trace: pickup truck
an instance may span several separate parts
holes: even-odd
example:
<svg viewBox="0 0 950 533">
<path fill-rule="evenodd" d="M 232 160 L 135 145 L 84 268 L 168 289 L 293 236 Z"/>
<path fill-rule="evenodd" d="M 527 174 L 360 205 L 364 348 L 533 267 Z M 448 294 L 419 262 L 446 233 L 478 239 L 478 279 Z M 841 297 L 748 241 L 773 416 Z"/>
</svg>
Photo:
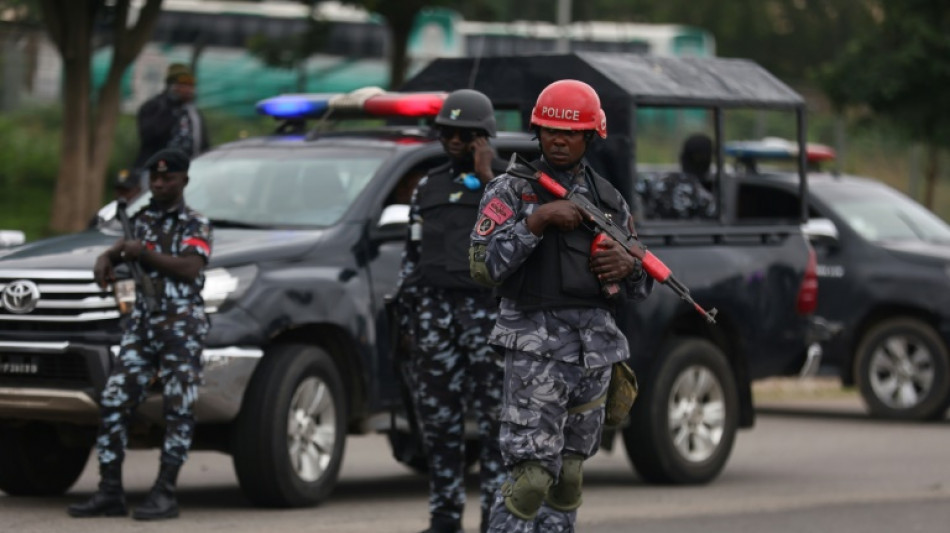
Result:
<svg viewBox="0 0 950 533">
<path fill-rule="evenodd" d="M 295 95 L 260 102 L 259 109 L 282 120 L 274 135 L 224 144 L 193 160 L 186 196 L 187 203 L 213 220 L 216 241 L 203 295 L 212 323 L 203 354 L 205 380 L 200 390 L 194 448 L 230 453 L 242 491 L 253 504 L 282 507 L 312 505 L 329 497 L 337 481 L 348 435 L 387 433 L 396 459 L 417 470 L 423 466 L 411 412 L 407 412 L 384 301 L 394 291 L 408 220 L 407 200 L 413 178 L 445 160 L 440 144 L 427 125 L 452 87 L 429 87 L 398 94 L 369 90 L 340 95 Z M 630 342 L 642 388 L 627 425 L 620 430 L 633 466 L 648 482 L 703 483 L 714 479 L 726 464 L 739 427 L 751 427 L 754 417 L 750 384 L 753 379 L 797 373 L 814 352 L 812 312 L 817 298 L 811 250 L 796 219 L 737 224 L 726 215 L 716 222 L 643 223 L 640 234 L 704 307 L 718 308 L 717 324 L 710 324 L 672 292 L 660 286 L 644 304 L 620 309 L 620 322 Z M 116 353 L 123 319 L 113 293 L 92 283 L 92 260 L 120 234 L 115 221 L 104 221 L 98 228 L 30 243 L 0 253 L 0 489 L 11 495 L 52 495 L 69 490 L 88 460 L 98 421 L 97 400 Z M 545 56 L 589 65 L 574 76 L 591 81 L 603 96 L 609 89 L 591 61 L 606 60 L 609 68 L 655 76 L 641 84 L 620 83 L 627 102 L 645 95 L 661 103 L 712 104 L 720 128 L 720 105 L 765 104 L 794 112 L 801 121 L 802 98 L 749 62 L 671 60 L 651 67 L 644 56 Z M 151 393 L 138 411 L 129 446 L 155 447 L 162 437 L 160 396 Z M 500 133 L 493 143 L 501 157 L 537 155 L 537 143 L 528 132 Z M 364 130 L 328 129 L 327 113 L 339 118 L 355 112 L 402 115 L 384 125 L 363 121 Z M 531 83 L 522 83 L 521 101 L 531 102 L 554 75 L 534 79 L 543 69 L 514 65 Z M 704 94 L 722 68 L 746 78 Z M 661 68 L 686 69 L 667 82 Z M 744 82 L 754 83 L 761 91 L 752 95 Z M 145 196 L 129 208 L 132 212 L 148 200 Z M 323 116 L 315 127 L 305 120 Z"/>
<path fill-rule="evenodd" d="M 826 370 L 839 375 L 844 385 L 856 385 L 870 414 L 880 418 L 911 420 L 943 419 L 950 403 L 950 226 L 920 204 L 879 180 L 817 169 L 819 164 L 835 158 L 833 149 L 812 144 L 806 149 L 815 169 L 809 176 L 809 221 L 805 229 L 817 253 L 819 285 L 822 295 L 816 312 L 832 323 L 837 332 L 823 343 L 823 364 Z M 795 208 L 801 200 L 793 177 L 783 165 L 792 156 L 787 142 L 779 138 L 726 143 L 726 153 L 735 159 L 740 174 L 738 219 L 757 217 L 765 205 L 774 213 Z"/>
</svg>

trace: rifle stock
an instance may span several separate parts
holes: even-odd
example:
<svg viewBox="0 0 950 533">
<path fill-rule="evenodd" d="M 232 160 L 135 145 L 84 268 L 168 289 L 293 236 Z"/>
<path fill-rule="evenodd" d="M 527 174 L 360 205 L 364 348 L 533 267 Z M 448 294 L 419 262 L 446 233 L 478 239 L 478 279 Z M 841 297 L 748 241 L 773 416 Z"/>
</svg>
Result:
<svg viewBox="0 0 950 533">
<path fill-rule="evenodd" d="M 151 312 L 157 311 L 158 305 L 155 288 L 152 279 L 146 275 L 141 265 L 138 261 L 127 263 L 137 285 L 141 287 L 147 310 Z M 126 211 L 127 203 L 124 199 L 118 199 L 116 213 L 122 227 L 125 240 L 130 240 L 134 239 L 130 220 Z"/>
<path fill-rule="evenodd" d="M 667 286 L 711 323 L 715 323 L 716 309 L 706 310 L 693 300 L 687 287 L 677 280 L 670 269 L 627 230 L 617 225 L 610 217 L 582 195 L 576 193 L 576 189 L 568 190 L 544 172 L 522 159 L 521 164 L 530 171 L 526 172 L 518 167 L 519 155 L 513 154 L 507 170 L 510 175 L 536 181 L 549 192 L 557 197 L 570 201 L 582 209 L 588 216 L 590 221 L 597 229 L 619 243 L 629 253 L 641 262 L 645 271 L 655 280 Z"/>
</svg>

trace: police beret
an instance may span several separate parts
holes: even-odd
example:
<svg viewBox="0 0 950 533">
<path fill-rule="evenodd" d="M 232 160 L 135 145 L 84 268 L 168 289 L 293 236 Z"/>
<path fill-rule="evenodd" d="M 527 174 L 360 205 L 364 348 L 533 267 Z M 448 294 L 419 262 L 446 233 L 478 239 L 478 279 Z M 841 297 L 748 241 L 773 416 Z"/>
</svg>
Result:
<svg viewBox="0 0 950 533">
<path fill-rule="evenodd" d="M 152 155 L 145 164 L 145 168 L 150 171 L 161 172 L 183 172 L 188 170 L 190 164 L 190 160 L 187 154 L 178 149 L 170 148 L 166 148 Z"/>
<path fill-rule="evenodd" d="M 189 84 L 193 85 L 195 81 L 194 75 L 189 67 L 180 63 L 174 63 L 169 66 L 166 75 L 166 83 L 170 84 L 174 83 L 185 84 Z"/>
<path fill-rule="evenodd" d="M 130 173 L 128 169 L 123 169 L 118 172 L 113 186 L 118 189 L 129 190 L 133 189 L 139 185 L 139 177 Z"/>
</svg>

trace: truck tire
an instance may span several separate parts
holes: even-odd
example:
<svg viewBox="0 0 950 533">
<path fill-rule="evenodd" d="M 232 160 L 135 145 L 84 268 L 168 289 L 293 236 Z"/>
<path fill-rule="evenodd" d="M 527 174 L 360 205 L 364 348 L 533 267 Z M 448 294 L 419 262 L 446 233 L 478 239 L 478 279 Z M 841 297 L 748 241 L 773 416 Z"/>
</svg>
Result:
<svg viewBox="0 0 950 533">
<path fill-rule="evenodd" d="M 0 425 L 0 490 L 12 496 L 51 496 L 63 494 L 76 482 L 86 465 L 95 436 L 94 431 L 84 431 L 68 426 L 58 426 L 51 423 L 32 422 L 22 425 Z"/>
<path fill-rule="evenodd" d="M 297 507 L 317 504 L 328 497 L 336 485 L 344 454 L 347 425 L 347 405 L 341 378 L 331 357 L 320 347 L 295 344 L 275 346 L 267 350 L 246 391 L 242 407 L 235 424 L 232 445 L 232 458 L 241 489 L 252 504 L 271 507 Z"/>
<path fill-rule="evenodd" d="M 623 431 L 623 439 L 628 456 L 637 472 L 646 482 L 668 484 L 702 484 L 714 479 L 724 467 L 731 453 L 737 429 L 739 405 L 737 388 L 729 363 L 720 349 L 708 341 L 698 338 L 681 338 L 668 342 L 657 357 L 657 366 L 649 379 L 642 380 L 640 393 L 631 410 L 630 423 Z"/>
<path fill-rule="evenodd" d="M 861 395 L 871 415 L 878 418 L 912 420 L 930 420 L 942 418 L 950 400 L 950 358 L 947 347 L 933 328 L 925 322 L 912 317 L 899 317 L 885 320 L 872 327 L 862 338 L 855 355 L 855 373 Z"/>
</svg>

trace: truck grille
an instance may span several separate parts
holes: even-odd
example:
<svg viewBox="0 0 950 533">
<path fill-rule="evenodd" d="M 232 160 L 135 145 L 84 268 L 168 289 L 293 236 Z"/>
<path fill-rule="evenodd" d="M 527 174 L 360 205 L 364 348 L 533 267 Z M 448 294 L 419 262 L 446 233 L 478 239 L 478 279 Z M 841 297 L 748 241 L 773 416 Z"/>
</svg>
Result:
<svg viewBox="0 0 950 533">
<path fill-rule="evenodd" d="M 95 283 L 91 272 L 67 270 L 43 271 L 26 271 L 0 270 L 0 331 L 71 332 L 100 328 L 105 321 L 117 321 L 119 314 L 113 294 L 109 291 L 100 289 Z"/>
</svg>

